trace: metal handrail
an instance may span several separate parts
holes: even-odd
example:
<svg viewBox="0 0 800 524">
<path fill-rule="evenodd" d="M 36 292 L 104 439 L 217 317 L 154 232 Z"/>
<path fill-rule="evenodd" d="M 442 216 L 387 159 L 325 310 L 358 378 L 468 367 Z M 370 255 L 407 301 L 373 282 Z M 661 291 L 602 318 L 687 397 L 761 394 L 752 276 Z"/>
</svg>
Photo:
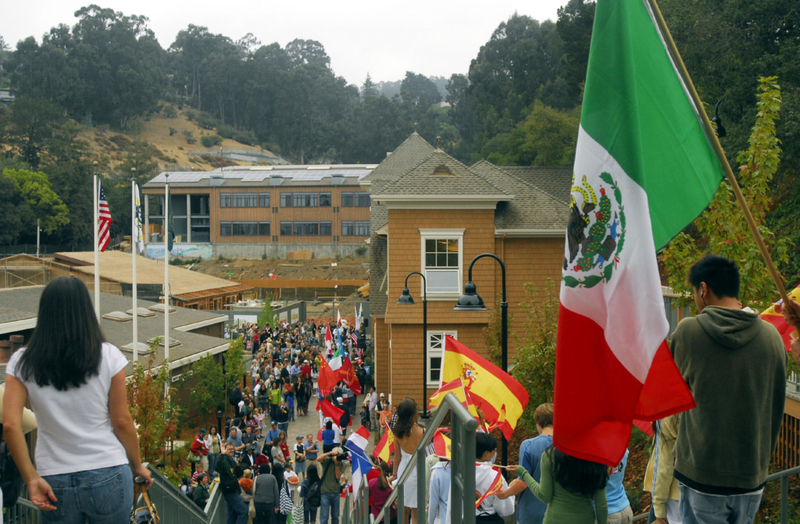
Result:
<svg viewBox="0 0 800 524">
<path fill-rule="evenodd" d="M 789 477 L 800 473 L 800 466 L 780 471 L 768 476 L 766 482 L 767 483 L 777 480 L 781 480 L 781 495 L 780 499 L 781 509 L 781 517 L 780 524 L 788 524 L 788 503 L 789 499 L 788 492 L 788 483 Z M 650 512 L 638 515 L 633 518 L 633 522 L 644 520 L 648 518 Z"/>
<path fill-rule="evenodd" d="M 475 433 L 479 424 L 459 400 L 452 394 L 447 394 L 431 420 L 422 439 L 411 458 L 409 464 L 416 463 L 416 468 L 407 467 L 395 485 L 395 489 L 386 501 L 384 507 L 375 519 L 374 524 L 388 524 L 390 520 L 391 507 L 398 498 L 402 501 L 398 506 L 398 522 L 404 522 L 404 508 L 402 503 L 404 492 L 404 486 L 415 468 L 417 472 L 417 522 L 426 522 L 426 494 L 427 486 L 425 481 L 426 463 L 425 449 L 431 444 L 436 429 L 442 424 L 447 414 L 451 412 L 451 464 L 451 501 L 464 501 L 464 505 L 454 503 L 451 512 L 451 522 L 462 522 L 466 524 L 475 524 L 475 511 L 469 511 L 470 505 L 466 503 L 464 494 L 470 494 L 474 498 L 475 488 Z M 349 492 L 345 499 L 345 512 L 343 524 L 369 524 L 368 502 L 369 496 L 369 487 L 363 484 L 358 489 L 355 507 L 350 511 L 351 500 Z"/>
<path fill-rule="evenodd" d="M 150 471 L 153 482 L 148 491 L 151 500 L 155 505 L 162 522 L 179 522 L 187 524 L 208 524 L 209 520 L 207 514 L 177 488 L 159 471 L 152 464 L 146 463 L 146 467 Z"/>
</svg>

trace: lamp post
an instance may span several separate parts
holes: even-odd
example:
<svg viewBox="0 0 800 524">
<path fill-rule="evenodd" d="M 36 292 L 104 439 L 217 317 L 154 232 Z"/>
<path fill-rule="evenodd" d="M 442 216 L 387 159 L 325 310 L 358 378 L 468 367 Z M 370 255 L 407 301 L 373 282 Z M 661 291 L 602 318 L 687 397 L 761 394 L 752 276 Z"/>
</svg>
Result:
<svg viewBox="0 0 800 524">
<path fill-rule="evenodd" d="M 221 439 L 223 434 L 222 433 L 222 422 L 223 412 L 219 409 L 216 414 L 217 416 L 218 425 L 217 426 L 219 438 Z"/>
<path fill-rule="evenodd" d="M 423 284 L 423 412 L 422 419 L 428 419 L 427 402 L 427 325 L 427 288 L 425 276 L 420 272 L 410 272 L 406 277 L 404 289 L 401 296 L 397 302 L 400 305 L 413 305 L 414 301 L 410 294 L 408 287 L 408 279 L 413 275 L 418 275 L 422 278 Z"/>
<path fill-rule="evenodd" d="M 501 367 L 504 372 L 508 371 L 507 355 L 508 351 L 508 306 L 506 294 L 506 269 L 502 260 L 494 254 L 488 253 L 484 253 L 475 257 L 470 264 L 468 274 L 468 281 L 464 288 L 464 294 L 460 297 L 454 311 L 485 311 L 488 309 L 485 305 L 481 297 L 477 294 L 475 285 L 472 280 L 472 272 L 474 264 L 480 259 L 486 257 L 490 257 L 499 263 L 501 267 L 502 281 L 501 322 Z M 503 434 L 502 443 L 502 451 L 501 458 L 503 466 L 507 465 L 507 440 Z"/>
</svg>

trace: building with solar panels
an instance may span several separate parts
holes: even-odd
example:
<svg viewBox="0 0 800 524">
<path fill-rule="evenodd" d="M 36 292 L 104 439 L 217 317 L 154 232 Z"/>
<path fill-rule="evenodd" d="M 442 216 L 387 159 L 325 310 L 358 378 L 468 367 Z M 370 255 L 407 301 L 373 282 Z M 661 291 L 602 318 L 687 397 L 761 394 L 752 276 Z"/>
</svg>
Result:
<svg viewBox="0 0 800 524">
<path fill-rule="evenodd" d="M 360 185 L 361 181 L 376 165 L 278 165 L 272 166 L 236 167 L 204 172 L 163 172 L 143 186 L 144 228 L 149 255 L 159 246 L 163 257 L 165 181 L 170 184 L 170 213 L 175 242 L 172 254 L 199 253 L 209 256 L 286 257 L 289 252 L 301 250 L 313 251 L 315 257 L 354 256 L 357 249 L 365 247 L 370 234 L 370 196 Z"/>
</svg>

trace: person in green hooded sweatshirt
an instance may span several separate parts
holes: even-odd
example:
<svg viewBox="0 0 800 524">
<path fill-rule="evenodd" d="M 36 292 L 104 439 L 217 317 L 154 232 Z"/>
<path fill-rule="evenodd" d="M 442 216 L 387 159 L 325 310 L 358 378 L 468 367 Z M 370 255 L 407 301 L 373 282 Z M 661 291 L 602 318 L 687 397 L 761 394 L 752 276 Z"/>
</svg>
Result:
<svg viewBox="0 0 800 524">
<path fill-rule="evenodd" d="M 674 476 L 679 482 L 681 516 L 684 524 L 719 522 L 734 524 L 752 523 L 759 506 L 768 474 L 769 462 L 775 448 L 783 418 L 788 357 L 780 335 L 772 325 L 762 320 L 756 312 L 742 306 L 739 300 L 740 275 L 735 262 L 716 255 L 708 255 L 691 268 L 689 276 L 699 314 L 681 321 L 672 336 L 671 349 L 676 363 L 695 399 L 697 407 L 682 413 L 675 448 Z"/>
</svg>

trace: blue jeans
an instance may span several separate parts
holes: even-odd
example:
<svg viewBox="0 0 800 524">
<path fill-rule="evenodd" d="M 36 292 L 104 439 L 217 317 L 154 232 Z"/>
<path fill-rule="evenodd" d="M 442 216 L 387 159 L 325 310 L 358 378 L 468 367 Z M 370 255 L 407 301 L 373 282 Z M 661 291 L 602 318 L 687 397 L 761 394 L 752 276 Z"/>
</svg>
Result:
<svg viewBox="0 0 800 524">
<path fill-rule="evenodd" d="M 680 511 L 683 524 L 751 524 L 753 521 L 759 507 L 763 491 L 749 494 L 723 496 L 700 493 L 679 482 L 680 496 Z"/>
<path fill-rule="evenodd" d="M 328 524 L 329 516 L 332 520 L 332 524 L 339 524 L 340 501 L 340 497 L 339 493 L 321 493 L 320 520 L 320 524 Z"/>
<path fill-rule="evenodd" d="M 223 493 L 223 496 L 227 504 L 227 524 L 247 524 L 249 516 L 248 511 L 248 507 L 241 498 L 240 494 L 236 491 L 231 493 Z"/>
<path fill-rule="evenodd" d="M 107 524 L 126 522 L 130 519 L 133 502 L 133 477 L 130 467 L 126 464 L 117 466 L 58 475 L 43 476 L 51 487 L 56 498 L 56 511 L 40 511 L 42 523 L 79 524 Z"/>
<path fill-rule="evenodd" d="M 217 460 L 221 454 L 209 453 L 208 456 L 209 466 L 208 470 L 209 478 L 213 480 L 215 473 L 215 468 Z"/>
<path fill-rule="evenodd" d="M 282 422 L 278 424 L 279 431 L 283 431 L 286 432 L 287 436 L 287 442 L 288 440 L 288 432 L 289 422 L 285 422 L 285 423 Z"/>
</svg>

